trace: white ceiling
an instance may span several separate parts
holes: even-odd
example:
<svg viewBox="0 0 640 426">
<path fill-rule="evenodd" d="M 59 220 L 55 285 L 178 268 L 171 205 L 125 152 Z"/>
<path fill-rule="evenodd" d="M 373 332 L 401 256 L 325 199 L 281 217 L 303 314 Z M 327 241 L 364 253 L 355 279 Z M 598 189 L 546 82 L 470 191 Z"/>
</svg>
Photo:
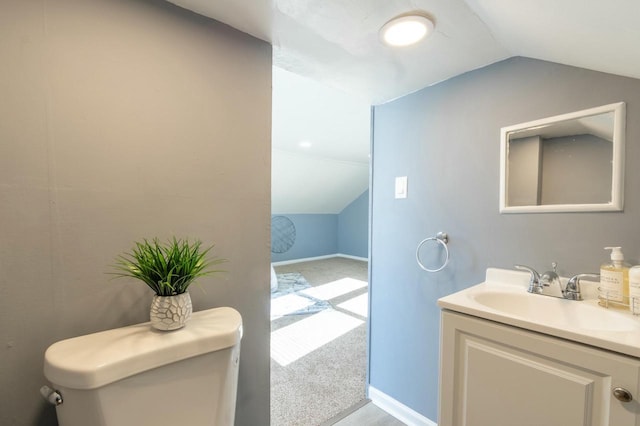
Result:
<svg viewBox="0 0 640 426">
<path fill-rule="evenodd" d="M 271 43 L 274 47 L 274 65 L 363 98 L 373 104 L 382 103 L 460 74 L 512 56 L 524 56 L 632 77 L 640 79 L 640 1 L 635 0 L 278 0 L 169 0 L 175 4 L 213 18 Z M 435 33 L 423 43 L 409 48 L 393 49 L 381 44 L 378 39 L 378 29 L 393 16 L 415 10 L 423 10 L 436 18 Z"/>
<path fill-rule="evenodd" d="M 272 214 L 308 213 L 321 214 L 337 214 L 368 188 L 370 133 L 370 105 L 366 102 L 307 78 L 273 67 L 272 133 Z M 312 144 L 306 148 L 299 145 L 303 141 Z"/>
<path fill-rule="evenodd" d="M 272 133 L 274 142 L 273 146 L 277 149 L 296 152 L 301 155 L 310 155 L 336 160 L 369 164 L 371 106 L 368 102 L 308 78 L 297 75 L 280 68 L 273 67 Z M 304 141 L 309 142 L 311 146 L 303 149 L 299 144 Z"/>
<path fill-rule="evenodd" d="M 513 56 L 525 56 L 640 79 L 640 0 L 187 0 L 167 0 L 177 5 L 220 21 L 272 44 L 274 55 L 273 130 L 273 213 L 338 213 L 367 187 L 369 142 L 368 106 L 389 101 L 455 76 Z M 411 11 L 424 11 L 435 18 L 435 31 L 428 39 L 413 47 L 391 48 L 379 42 L 378 33 L 381 26 L 393 17 Z M 313 142 L 311 149 L 302 149 L 297 145 L 302 140 Z"/>
</svg>

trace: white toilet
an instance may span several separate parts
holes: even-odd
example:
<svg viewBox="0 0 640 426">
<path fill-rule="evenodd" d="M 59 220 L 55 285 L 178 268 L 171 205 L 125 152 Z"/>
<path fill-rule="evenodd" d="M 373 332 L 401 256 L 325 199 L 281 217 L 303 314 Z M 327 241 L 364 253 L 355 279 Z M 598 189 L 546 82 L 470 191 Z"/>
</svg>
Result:
<svg viewBox="0 0 640 426">
<path fill-rule="evenodd" d="M 62 403 L 56 406 L 59 426 L 134 426 L 149 425 L 230 426 L 234 425 L 240 345 L 242 334 L 242 318 L 236 310 L 226 307 L 195 312 L 185 327 L 179 330 L 167 332 L 154 330 L 146 323 L 106 331 L 64 340 L 51 345 L 45 353 L 44 374 L 62 398 Z"/>
</svg>

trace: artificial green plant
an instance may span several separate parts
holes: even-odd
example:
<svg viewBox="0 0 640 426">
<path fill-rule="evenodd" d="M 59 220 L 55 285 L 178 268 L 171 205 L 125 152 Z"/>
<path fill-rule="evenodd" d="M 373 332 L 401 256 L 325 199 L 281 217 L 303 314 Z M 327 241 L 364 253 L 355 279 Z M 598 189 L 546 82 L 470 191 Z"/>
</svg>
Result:
<svg viewBox="0 0 640 426">
<path fill-rule="evenodd" d="M 111 273 L 117 277 L 131 277 L 141 280 L 159 296 L 170 296 L 184 293 L 196 278 L 223 271 L 211 268 L 226 261 L 217 257 L 207 257 L 214 246 L 203 248 L 201 241 L 197 240 L 192 243 L 187 240 L 178 239 L 174 238 L 162 244 L 156 237 L 150 241 L 145 239 L 141 242 L 136 242 L 131 251 L 117 256 L 114 266 L 117 272 Z"/>
</svg>

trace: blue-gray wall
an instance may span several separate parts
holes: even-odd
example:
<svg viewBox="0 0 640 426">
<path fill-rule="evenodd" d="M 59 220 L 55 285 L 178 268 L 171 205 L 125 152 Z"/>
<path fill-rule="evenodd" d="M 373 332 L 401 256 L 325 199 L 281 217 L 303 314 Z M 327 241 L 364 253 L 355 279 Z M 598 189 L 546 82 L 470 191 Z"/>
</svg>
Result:
<svg viewBox="0 0 640 426">
<path fill-rule="evenodd" d="M 271 253 L 272 262 L 277 262 L 340 254 L 368 258 L 368 231 L 369 191 L 367 190 L 347 206 L 338 214 L 281 214 L 273 216 L 284 216 L 290 219 L 296 228 L 296 237 L 295 242 L 289 250 L 283 253 Z"/>
<path fill-rule="evenodd" d="M 516 263 L 525 263 L 542 270 L 556 260 L 562 275 L 596 270 L 607 256 L 603 246 L 620 244 L 631 263 L 638 263 L 640 253 L 640 169 L 634 166 L 640 159 L 640 81 L 526 58 L 512 58 L 460 76 L 375 108 L 373 154 L 371 283 L 370 382 L 372 386 L 434 421 L 437 417 L 438 394 L 439 318 L 438 298 L 482 281 L 487 266 L 510 268 Z M 597 213 L 498 214 L 500 127 L 619 101 L 627 101 L 625 212 Z M 421 270 L 415 260 L 415 248 L 423 238 L 434 235 L 439 231 L 448 232 L 450 239 L 451 262 L 443 272 L 430 274 Z M 408 199 L 393 199 L 395 176 L 409 176 Z"/>
<path fill-rule="evenodd" d="M 284 216 L 290 219 L 294 225 L 296 230 L 296 236 L 295 241 L 289 250 L 283 253 L 271 253 L 272 262 L 276 262 L 328 255 L 337 253 L 338 247 L 338 240 L 337 236 L 338 226 L 338 216 L 334 214 L 284 214 L 279 216 Z"/>
<path fill-rule="evenodd" d="M 338 216 L 338 247 L 339 253 L 364 258 L 368 258 L 368 233 L 369 191 L 367 190 L 344 209 Z"/>
</svg>

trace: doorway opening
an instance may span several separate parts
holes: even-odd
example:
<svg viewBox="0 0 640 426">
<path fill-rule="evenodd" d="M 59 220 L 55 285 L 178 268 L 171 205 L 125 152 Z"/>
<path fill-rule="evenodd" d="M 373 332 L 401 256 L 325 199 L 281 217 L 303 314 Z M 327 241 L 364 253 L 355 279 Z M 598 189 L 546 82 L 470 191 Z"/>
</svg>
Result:
<svg viewBox="0 0 640 426">
<path fill-rule="evenodd" d="M 367 362 L 366 339 L 366 323 L 368 311 L 367 261 L 339 257 L 280 265 L 274 267 L 279 283 L 278 290 L 272 294 L 271 337 L 271 424 L 275 426 L 296 425 L 318 425 L 364 400 Z"/>
<path fill-rule="evenodd" d="M 271 426 L 319 425 L 364 400 L 367 373 L 369 176 L 369 158 L 371 115 L 370 104 L 311 80 L 274 67 L 273 76 L 272 174 L 272 258 L 271 345 Z"/>
</svg>

